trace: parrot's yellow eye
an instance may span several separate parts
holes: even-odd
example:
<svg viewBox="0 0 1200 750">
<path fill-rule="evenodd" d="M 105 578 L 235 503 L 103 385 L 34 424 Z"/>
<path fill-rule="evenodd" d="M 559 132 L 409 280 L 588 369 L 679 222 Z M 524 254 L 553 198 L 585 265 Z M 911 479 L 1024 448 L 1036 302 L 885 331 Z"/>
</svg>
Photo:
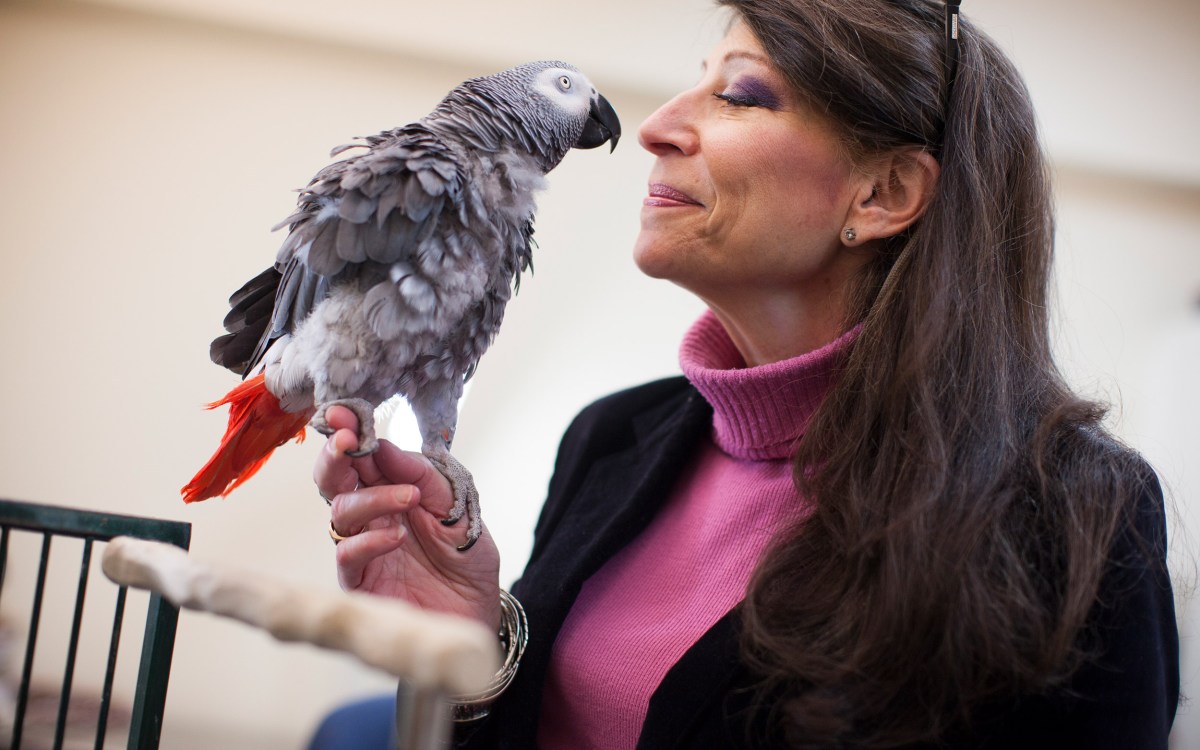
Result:
<svg viewBox="0 0 1200 750">
<path fill-rule="evenodd" d="M 561 89 L 565 91 L 569 90 L 571 88 L 572 82 L 568 76 L 564 75 L 558 79 L 558 81 Z"/>
</svg>

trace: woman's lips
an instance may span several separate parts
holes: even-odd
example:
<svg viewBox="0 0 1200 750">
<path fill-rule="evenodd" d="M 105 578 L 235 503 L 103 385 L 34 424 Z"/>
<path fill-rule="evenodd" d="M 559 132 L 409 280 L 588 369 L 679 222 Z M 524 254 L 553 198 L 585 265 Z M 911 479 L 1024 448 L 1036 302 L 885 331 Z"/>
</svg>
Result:
<svg viewBox="0 0 1200 750">
<path fill-rule="evenodd" d="M 690 205 L 695 206 L 702 206 L 702 204 L 681 191 L 668 185 L 660 183 L 651 183 L 649 187 L 649 194 L 642 203 L 647 206 L 666 207 Z"/>
</svg>

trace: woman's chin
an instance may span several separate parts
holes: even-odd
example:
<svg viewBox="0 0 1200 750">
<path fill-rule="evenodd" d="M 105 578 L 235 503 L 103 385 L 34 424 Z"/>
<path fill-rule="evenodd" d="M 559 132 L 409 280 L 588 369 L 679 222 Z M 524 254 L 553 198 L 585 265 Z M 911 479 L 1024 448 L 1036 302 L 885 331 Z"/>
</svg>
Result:
<svg viewBox="0 0 1200 750">
<path fill-rule="evenodd" d="M 633 256 L 634 262 L 642 273 L 649 277 L 657 279 L 672 279 L 672 268 L 678 265 L 677 260 L 673 258 L 673 254 L 654 243 L 644 243 L 640 237 L 634 247 Z"/>
<path fill-rule="evenodd" d="M 633 259 L 640 270 L 649 277 L 676 281 L 679 274 L 686 271 L 687 266 L 693 265 L 703 249 L 695 240 L 679 230 L 665 231 L 644 222 L 634 243 L 633 250 Z"/>
</svg>

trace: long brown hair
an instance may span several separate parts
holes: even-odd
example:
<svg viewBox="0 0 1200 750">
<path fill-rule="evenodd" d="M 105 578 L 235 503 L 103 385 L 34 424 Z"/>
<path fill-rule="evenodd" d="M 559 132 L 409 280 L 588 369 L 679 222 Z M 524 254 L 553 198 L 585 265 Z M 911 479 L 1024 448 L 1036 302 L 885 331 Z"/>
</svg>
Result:
<svg viewBox="0 0 1200 750">
<path fill-rule="evenodd" d="M 815 502 L 815 512 L 777 541 L 760 562 L 744 604 L 744 654 L 762 676 L 791 745 L 799 747 L 888 747 L 947 736 L 987 702 L 1046 690 L 1065 679 L 1081 661 L 1080 635 L 1098 593 L 1111 541 L 1148 474 L 1137 457 L 1102 431 L 1103 408 L 1072 395 L 1053 363 L 1049 333 L 1049 284 L 1054 228 L 1049 180 L 1028 94 L 1015 68 L 995 44 L 964 18 L 960 26 L 960 60 L 949 103 L 943 63 L 943 5 L 926 0 L 717 0 L 737 11 L 796 90 L 841 127 L 849 153 L 867 156 L 917 145 L 938 156 L 941 168 L 936 194 L 920 222 L 879 246 L 859 281 L 847 324 L 864 323 L 843 375 L 811 423 L 795 454 L 797 487 Z"/>
</svg>

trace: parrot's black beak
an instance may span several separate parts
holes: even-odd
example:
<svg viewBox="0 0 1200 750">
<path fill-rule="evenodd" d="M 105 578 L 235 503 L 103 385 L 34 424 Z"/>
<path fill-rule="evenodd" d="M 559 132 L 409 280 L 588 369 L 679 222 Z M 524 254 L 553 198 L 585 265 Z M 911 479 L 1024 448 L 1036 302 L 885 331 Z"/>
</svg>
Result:
<svg viewBox="0 0 1200 750">
<path fill-rule="evenodd" d="M 611 104 L 601 95 L 597 94 L 592 98 L 589 112 L 589 116 L 582 133 L 574 147 L 582 149 L 589 149 L 597 147 L 606 142 L 611 141 L 610 153 L 616 146 L 621 134 L 621 127 L 619 119 Z"/>
</svg>

